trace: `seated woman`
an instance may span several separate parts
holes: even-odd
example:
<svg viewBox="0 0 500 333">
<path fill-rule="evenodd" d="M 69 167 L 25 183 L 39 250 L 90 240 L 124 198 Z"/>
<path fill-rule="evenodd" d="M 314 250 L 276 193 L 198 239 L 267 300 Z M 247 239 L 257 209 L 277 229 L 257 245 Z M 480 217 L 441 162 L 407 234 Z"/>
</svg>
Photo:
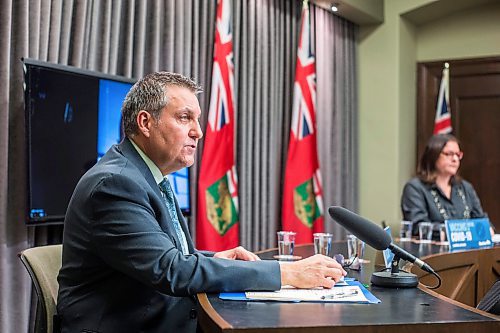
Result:
<svg viewBox="0 0 500 333">
<path fill-rule="evenodd" d="M 449 219 L 464 219 L 485 217 L 480 201 L 472 185 L 458 176 L 458 171 L 463 154 L 460 149 L 458 141 L 452 134 L 440 134 L 431 137 L 419 162 L 417 170 L 417 176 L 406 183 L 402 194 L 401 205 L 404 220 L 413 221 L 413 235 L 418 234 L 418 223 L 426 221 L 433 222 L 443 222 Z"/>
</svg>

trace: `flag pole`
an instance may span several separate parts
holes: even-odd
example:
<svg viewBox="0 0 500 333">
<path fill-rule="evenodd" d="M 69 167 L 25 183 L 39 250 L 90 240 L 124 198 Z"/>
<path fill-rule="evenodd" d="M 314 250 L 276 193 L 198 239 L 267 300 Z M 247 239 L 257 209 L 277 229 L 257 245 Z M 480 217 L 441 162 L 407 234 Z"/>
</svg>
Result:
<svg viewBox="0 0 500 333">
<path fill-rule="evenodd" d="M 452 131 L 451 115 L 449 99 L 449 63 L 445 62 L 443 67 L 441 81 L 439 89 L 437 105 L 436 106 L 436 114 L 435 118 L 433 134 L 440 134 L 451 133 Z"/>
<path fill-rule="evenodd" d="M 449 100 L 449 93 L 450 89 L 449 82 L 449 63 L 447 62 L 444 63 L 443 76 L 443 80 L 447 81 L 446 82 L 445 96 L 447 105 L 448 111 L 450 115 L 450 123 L 451 121 L 451 116 Z M 452 132 L 451 125 L 449 131 Z"/>
</svg>

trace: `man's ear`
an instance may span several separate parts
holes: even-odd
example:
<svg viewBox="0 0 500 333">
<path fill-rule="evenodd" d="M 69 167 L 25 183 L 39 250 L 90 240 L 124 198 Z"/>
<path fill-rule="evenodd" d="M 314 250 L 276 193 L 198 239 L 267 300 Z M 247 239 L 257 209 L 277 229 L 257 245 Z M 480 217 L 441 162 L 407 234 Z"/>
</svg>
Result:
<svg viewBox="0 0 500 333">
<path fill-rule="evenodd" d="M 140 110 L 137 115 L 136 122 L 137 120 L 138 129 L 140 133 L 142 133 L 145 137 L 149 137 L 150 135 L 150 130 L 154 120 L 150 113 L 144 110 Z"/>
</svg>

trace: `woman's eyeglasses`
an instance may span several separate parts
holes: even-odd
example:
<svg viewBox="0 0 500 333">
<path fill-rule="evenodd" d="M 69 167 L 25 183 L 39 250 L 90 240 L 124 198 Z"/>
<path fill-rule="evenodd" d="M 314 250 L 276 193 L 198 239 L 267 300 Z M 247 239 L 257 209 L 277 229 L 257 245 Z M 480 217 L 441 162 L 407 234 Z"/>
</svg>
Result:
<svg viewBox="0 0 500 333">
<path fill-rule="evenodd" d="M 460 161 L 463 157 L 463 152 L 461 151 L 457 152 L 441 152 L 441 154 L 442 154 L 448 158 L 452 159 L 455 155 Z"/>
</svg>

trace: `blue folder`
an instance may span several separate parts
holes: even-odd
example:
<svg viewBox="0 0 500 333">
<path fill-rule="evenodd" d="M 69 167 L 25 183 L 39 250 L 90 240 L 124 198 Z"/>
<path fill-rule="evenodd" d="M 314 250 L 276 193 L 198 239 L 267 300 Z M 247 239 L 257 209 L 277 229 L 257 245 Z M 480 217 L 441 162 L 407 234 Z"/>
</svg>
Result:
<svg viewBox="0 0 500 333">
<path fill-rule="evenodd" d="M 368 302 L 334 302 L 337 303 L 346 303 L 369 304 L 377 304 L 382 302 L 377 298 L 369 291 L 358 281 L 346 278 L 347 284 L 351 286 L 358 286 L 361 290 L 366 298 L 367 298 Z M 249 299 L 245 296 L 245 292 L 228 292 L 226 293 L 220 293 L 219 298 L 223 300 L 242 301 L 257 301 L 261 302 L 265 300 Z M 284 301 L 286 302 L 298 302 L 300 301 Z M 276 300 L 279 302 L 285 302 L 280 300 Z M 323 302 L 321 301 L 313 301 L 316 302 Z M 271 301 L 276 302 L 275 299 Z M 311 301 L 306 301 L 309 302 Z M 332 302 L 327 302 L 330 303 Z"/>
</svg>

